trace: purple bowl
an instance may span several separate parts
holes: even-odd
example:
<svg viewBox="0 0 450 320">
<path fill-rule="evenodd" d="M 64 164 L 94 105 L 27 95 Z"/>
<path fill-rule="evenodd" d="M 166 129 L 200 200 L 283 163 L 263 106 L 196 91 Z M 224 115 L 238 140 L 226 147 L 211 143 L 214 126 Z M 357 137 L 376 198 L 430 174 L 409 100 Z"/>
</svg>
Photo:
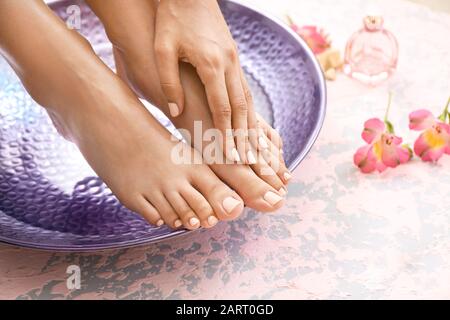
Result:
<svg viewBox="0 0 450 320">
<path fill-rule="evenodd" d="M 174 231 L 167 227 L 152 227 L 136 214 L 123 207 L 109 190 L 88 166 L 76 148 L 58 135 L 44 111 L 32 101 L 9 66 L 0 57 L 0 241 L 11 244 L 41 249 L 67 251 L 84 251 L 123 247 L 153 242 L 189 232 L 185 230 Z M 221 7 L 240 50 L 240 57 L 252 90 L 259 111 L 280 133 L 284 141 L 284 154 L 289 167 L 292 171 L 308 153 L 319 133 L 325 114 L 325 84 L 319 66 L 312 53 L 301 39 L 286 26 L 255 9 L 230 1 L 220 1 Z M 62 19 L 67 19 L 68 7 L 75 4 L 81 8 L 81 33 L 87 37 L 103 60 L 113 68 L 111 47 L 98 20 L 81 0 L 52 1 L 51 7 Z M 153 107 L 149 105 L 149 110 L 169 129 L 174 130 L 169 121 Z"/>
</svg>

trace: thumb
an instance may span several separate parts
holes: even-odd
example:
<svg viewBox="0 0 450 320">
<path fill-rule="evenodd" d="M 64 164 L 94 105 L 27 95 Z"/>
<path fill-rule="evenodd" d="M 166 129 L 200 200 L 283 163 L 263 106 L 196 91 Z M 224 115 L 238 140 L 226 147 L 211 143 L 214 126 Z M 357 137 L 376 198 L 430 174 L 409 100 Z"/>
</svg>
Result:
<svg viewBox="0 0 450 320">
<path fill-rule="evenodd" d="M 182 85 L 180 80 L 178 55 L 176 54 L 176 50 L 167 46 L 162 46 L 159 50 L 156 46 L 156 53 L 157 67 L 161 85 L 163 92 L 167 98 L 169 110 L 172 117 L 177 117 L 183 112 L 184 106 L 184 94 Z"/>
</svg>

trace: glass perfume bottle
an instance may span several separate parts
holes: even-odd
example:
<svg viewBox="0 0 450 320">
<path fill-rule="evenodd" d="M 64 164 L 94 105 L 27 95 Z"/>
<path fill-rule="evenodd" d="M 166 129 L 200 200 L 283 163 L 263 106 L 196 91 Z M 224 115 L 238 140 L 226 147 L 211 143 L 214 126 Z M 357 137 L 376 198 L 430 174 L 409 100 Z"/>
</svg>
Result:
<svg viewBox="0 0 450 320">
<path fill-rule="evenodd" d="M 390 77 L 397 67 L 398 53 L 398 44 L 394 35 L 389 31 L 383 28 L 384 19 L 380 16 L 370 15 L 365 17 L 363 21 L 364 27 L 351 36 L 347 44 L 345 54 L 345 61 L 344 72 L 348 75 L 366 84 L 375 86 Z"/>
</svg>

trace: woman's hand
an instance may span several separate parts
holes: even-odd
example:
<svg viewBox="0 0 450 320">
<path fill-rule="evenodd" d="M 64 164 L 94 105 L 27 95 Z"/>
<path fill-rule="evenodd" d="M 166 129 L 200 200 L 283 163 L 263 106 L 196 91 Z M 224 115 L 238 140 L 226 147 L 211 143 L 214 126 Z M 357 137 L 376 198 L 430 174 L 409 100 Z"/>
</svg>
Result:
<svg viewBox="0 0 450 320">
<path fill-rule="evenodd" d="M 194 66 L 205 88 L 215 127 L 220 130 L 223 136 L 223 149 L 229 160 L 247 163 L 251 163 L 255 160 L 250 151 L 249 139 L 255 149 L 258 144 L 257 123 L 250 92 L 240 65 L 236 46 L 221 12 L 216 0 L 161 0 L 156 14 L 156 33 L 155 40 L 156 62 L 162 88 L 167 99 L 171 115 L 175 117 L 183 112 L 184 102 L 184 94 L 179 75 L 179 60 L 188 62 Z"/>
</svg>

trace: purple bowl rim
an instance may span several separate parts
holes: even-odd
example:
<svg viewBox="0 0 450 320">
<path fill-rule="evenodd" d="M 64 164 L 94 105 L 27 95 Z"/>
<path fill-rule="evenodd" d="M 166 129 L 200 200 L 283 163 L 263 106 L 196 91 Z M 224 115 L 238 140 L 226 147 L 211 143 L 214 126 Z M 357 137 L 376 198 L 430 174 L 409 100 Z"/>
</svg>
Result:
<svg viewBox="0 0 450 320">
<path fill-rule="evenodd" d="M 301 153 L 295 158 L 289 168 L 293 172 L 310 151 L 318 137 L 322 128 L 325 119 L 327 96 L 326 83 L 320 66 L 314 54 L 303 39 L 297 34 L 279 18 L 253 5 L 245 4 L 238 0 L 219 0 L 222 2 L 228 2 L 245 8 L 255 12 L 275 23 L 295 39 L 300 44 L 312 63 L 316 74 L 318 77 L 318 81 L 321 101 L 320 101 L 318 117 L 313 130 L 309 137 L 307 142 Z M 17 240 L 13 241 L 0 235 L 0 242 L 7 245 L 15 246 L 42 251 L 63 252 L 88 252 L 103 251 L 135 247 L 151 244 L 199 231 L 199 230 L 190 231 L 184 229 L 172 232 L 168 234 L 149 239 L 141 239 L 125 241 L 115 244 L 85 244 L 79 245 L 73 244 L 69 246 L 65 245 L 59 246 L 48 244 L 39 246 L 38 244 L 30 242 Z M 51 5 L 68 0 L 45 0 L 46 4 Z"/>
</svg>

